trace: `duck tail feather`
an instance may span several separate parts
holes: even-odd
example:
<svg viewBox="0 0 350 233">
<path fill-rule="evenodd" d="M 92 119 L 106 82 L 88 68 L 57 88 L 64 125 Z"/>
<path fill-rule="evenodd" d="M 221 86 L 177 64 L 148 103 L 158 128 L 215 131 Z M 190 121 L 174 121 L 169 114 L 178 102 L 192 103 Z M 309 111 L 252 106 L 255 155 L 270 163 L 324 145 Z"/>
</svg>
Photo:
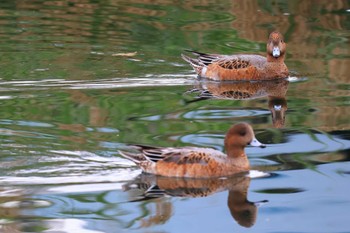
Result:
<svg viewBox="0 0 350 233">
<path fill-rule="evenodd" d="M 184 51 L 191 53 L 198 56 L 208 56 L 209 54 L 196 51 L 195 50 L 185 49 Z"/>
<path fill-rule="evenodd" d="M 183 54 L 181 54 L 182 58 L 189 63 L 197 74 L 200 75 L 204 66 L 205 66 L 199 59 L 191 58 Z"/>
<path fill-rule="evenodd" d="M 145 158 L 142 154 L 137 154 L 124 151 L 120 151 L 119 149 L 119 154 L 125 158 L 126 158 L 132 161 L 136 164 L 139 164 L 146 159 Z"/>
<path fill-rule="evenodd" d="M 186 62 L 190 63 L 191 66 L 195 68 L 198 68 L 203 66 L 200 64 L 198 59 L 195 59 L 190 57 L 183 54 L 181 54 L 181 56 Z"/>
</svg>

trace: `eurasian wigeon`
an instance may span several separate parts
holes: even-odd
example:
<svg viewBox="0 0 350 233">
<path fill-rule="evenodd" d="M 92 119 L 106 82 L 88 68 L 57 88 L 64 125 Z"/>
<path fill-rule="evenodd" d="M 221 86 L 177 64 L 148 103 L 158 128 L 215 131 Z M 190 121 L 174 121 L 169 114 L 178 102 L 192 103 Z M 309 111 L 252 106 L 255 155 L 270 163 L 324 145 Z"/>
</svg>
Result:
<svg viewBox="0 0 350 233">
<path fill-rule="evenodd" d="M 136 163 L 144 172 L 163 176 L 174 177 L 184 177 L 201 178 L 229 176 L 238 173 L 250 170 L 250 165 L 244 149 L 247 145 L 256 146 L 263 148 L 266 146 L 256 139 L 252 127 L 246 123 L 239 123 L 232 126 L 228 131 L 225 137 L 224 143 L 226 152 L 226 155 L 220 151 L 210 148 L 189 147 L 175 148 L 167 148 L 137 145 L 133 145 L 132 147 L 136 152 L 119 151 L 120 154 Z"/>
<path fill-rule="evenodd" d="M 206 78 L 218 81 L 222 81 L 229 80 L 233 81 L 252 80 L 268 80 L 288 77 L 289 73 L 288 69 L 284 62 L 286 51 L 286 44 L 281 33 L 275 31 L 270 34 L 267 43 L 267 53 L 266 57 L 259 55 L 247 54 L 229 55 L 209 54 L 193 51 L 188 51 L 191 52 L 198 57 L 192 58 L 181 53 L 183 59 L 191 65 L 199 77 Z"/>
</svg>

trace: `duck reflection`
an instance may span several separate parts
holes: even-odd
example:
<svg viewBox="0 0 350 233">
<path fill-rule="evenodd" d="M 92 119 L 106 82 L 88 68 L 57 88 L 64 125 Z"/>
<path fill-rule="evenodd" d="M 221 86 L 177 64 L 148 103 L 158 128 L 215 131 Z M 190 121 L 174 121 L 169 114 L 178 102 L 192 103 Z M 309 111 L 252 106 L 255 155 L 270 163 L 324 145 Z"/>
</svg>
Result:
<svg viewBox="0 0 350 233">
<path fill-rule="evenodd" d="M 268 101 L 268 107 L 271 112 L 272 116 L 272 120 L 274 127 L 279 128 L 284 127 L 285 121 L 285 115 L 287 108 L 287 104 L 286 95 L 288 88 L 289 81 L 285 79 L 280 80 L 263 81 L 249 82 L 217 82 L 205 80 L 201 80 L 197 82 L 195 88 L 187 92 L 195 92 L 199 93 L 195 100 L 188 101 L 188 103 L 195 102 L 200 100 L 211 99 L 245 100 L 261 98 L 267 97 Z"/>
<path fill-rule="evenodd" d="M 141 226 L 146 227 L 152 225 L 163 224 L 172 217 L 172 205 L 170 201 L 159 197 L 171 196 L 174 197 L 190 197 L 192 198 L 209 196 L 222 191 L 228 190 L 228 199 L 227 204 L 231 214 L 238 224 L 244 227 L 250 227 L 254 225 L 256 221 L 258 204 L 267 201 L 251 202 L 247 200 L 247 195 L 250 182 L 250 177 L 242 175 L 238 175 L 226 178 L 208 179 L 187 179 L 163 177 L 143 173 L 123 186 L 124 190 L 130 192 L 137 190 L 140 194 L 133 197 L 133 201 L 146 201 L 152 199 L 156 200 L 156 213 L 150 217 L 141 221 Z"/>
</svg>

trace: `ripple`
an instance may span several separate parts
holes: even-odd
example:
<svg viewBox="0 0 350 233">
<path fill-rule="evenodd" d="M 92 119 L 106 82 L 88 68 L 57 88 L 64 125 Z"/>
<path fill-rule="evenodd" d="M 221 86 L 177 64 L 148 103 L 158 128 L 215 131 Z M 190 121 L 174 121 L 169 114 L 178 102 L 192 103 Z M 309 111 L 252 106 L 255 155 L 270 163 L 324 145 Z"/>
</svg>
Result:
<svg viewBox="0 0 350 233">
<path fill-rule="evenodd" d="M 90 191 L 95 191 L 96 186 L 100 191 L 102 187 L 95 184 L 98 183 L 104 183 L 119 182 L 123 181 L 130 180 L 141 172 L 139 170 L 124 168 L 117 171 L 110 172 L 109 174 L 94 174 L 90 175 L 82 174 L 74 174 L 70 176 L 58 176 L 54 177 L 36 176 L 27 176 L 23 177 L 17 176 L 4 176 L 0 177 L 1 186 L 12 185 L 10 186 L 21 185 L 58 185 L 61 187 L 62 184 L 68 185 L 69 184 L 80 184 L 85 186 L 83 187 L 90 187 L 85 189 L 86 192 L 88 188 Z M 58 188 L 62 192 L 69 192 L 74 190 L 72 190 L 66 188 Z M 111 188 L 110 185 L 106 184 L 102 186 L 108 190 Z M 78 188 L 73 191 L 75 192 L 80 189 Z M 113 186 L 113 190 L 117 187 Z M 56 189 L 54 188 L 53 190 L 57 190 L 57 186 Z"/>
<path fill-rule="evenodd" d="M 271 175 L 272 174 L 256 170 L 251 170 L 250 172 L 249 170 L 249 175 L 247 175 L 251 178 L 261 178 L 270 177 Z"/>
<path fill-rule="evenodd" d="M 57 138 L 55 136 L 43 133 L 36 132 L 30 131 L 18 130 L 14 130 L 2 128 L 0 128 L 0 135 L 7 136 L 16 136 L 27 137 L 34 138 L 49 139 L 53 139 Z"/>
<path fill-rule="evenodd" d="M 0 92 L 18 91 L 25 90 L 45 90 L 54 88 L 65 89 L 72 89 L 76 90 L 85 89 L 106 89 L 138 87 L 170 86 L 187 85 L 192 85 L 194 81 L 193 75 L 167 74 L 158 75 L 150 74 L 146 74 L 144 77 L 126 78 L 98 79 L 100 80 L 75 80 L 55 79 L 33 80 L 12 81 L 0 82 Z M 5 99 L 9 99 L 14 98 L 11 96 L 4 96 Z"/>
<path fill-rule="evenodd" d="M 50 127 L 54 127 L 54 125 L 52 124 L 41 122 L 30 121 L 18 120 L 19 121 L 4 119 L 2 120 L 0 120 L 0 124 L 3 125 L 17 125 L 21 126 L 38 127 L 43 127 L 47 128 Z"/>
<path fill-rule="evenodd" d="M 91 222 L 78 219 L 68 218 L 63 219 L 57 218 L 50 220 L 42 220 L 42 224 L 43 222 L 47 228 L 48 226 L 50 232 L 74 232 L 93 233 L 103 233 L 104 231 L 95 230 L 87 229 Z M 99 223 L 102 225 L 108 225 L 107 221 L 99 220 L 95 220 L 95 222 Z"/>
<path fill-rule="evenodd" d="M 185 143 L 190 143 L 199 146 L 206 147 L 210 147 L 215 148 L 219 150 L 223 150 L 224 135 L 212 134 L 190 134 L 181 137 L 181 141 Z"/>
<path fill-rule="evenodd" d="M 21 195 L 23 191 L 23 190 L 19 188 L 7 187 L 5 186 L 0 188 L 0 197 L 16 197 Z"/>
<path fill-rule="evenodd" d="M 279 154 L 284 153 L 284 154 L 303 153 L 328 152 L 336 151 L 345 150 L 350 148 L 350 144 L 349 140 L 345 140 L 335 135 L 309 132 L 306 133 L 302 132 L 295 132 L 289 133 L 286 137 L 287 141 L 283 143 L 269 144 L 267 145 L 262 154 L 263 155 Z"/>
<path fill-rule="evenodd" d="M 45 200 L 32 199 L 28 199 L 26 200 L 14 201 L 4 202 L 0 204 L 0 208 L 39 208 L 48 207 L 52 205 L 53 204 Z"/>
<path fill-rule="evenodd" d="M 202 120 L 207 119 L 219 119 L 232 118 L 236 118 L 252 116 L 266 115 L 270 114 L 270 112 L 265 110 L 258 110 L 254 109 L 248 110 L 250 109 L 234 110 L 223 110 L 213 109 L 210 109 L 206 110 L 198 110 L 192 111 L 185 113 L 183 117 L 186 119 L 194 119 L 198 120 L 198 119 Z"/>
<path fill-rule="evenodd" d="M 294 82 L 301 82 L 306 81 L 309 79 L 306 77 L 301 77 L 293 76 L 289 76 L 287 79 L 288 81 L 293 83 Z"/>
<path fill-rule="evenodd" d="M 88 184 L 67 185 L 62 185 L 49 188 L 45 190 L 45 193 L 61 193 L 59 194 L 66 193 L 72 193 L 91 192 L 106 191 L 121 190 L 124 188 L 122 187 L 124 183 L 90 183 Z M 136 171 L 134 175 L 133 178 L 136 174 Z"/>
</svg>

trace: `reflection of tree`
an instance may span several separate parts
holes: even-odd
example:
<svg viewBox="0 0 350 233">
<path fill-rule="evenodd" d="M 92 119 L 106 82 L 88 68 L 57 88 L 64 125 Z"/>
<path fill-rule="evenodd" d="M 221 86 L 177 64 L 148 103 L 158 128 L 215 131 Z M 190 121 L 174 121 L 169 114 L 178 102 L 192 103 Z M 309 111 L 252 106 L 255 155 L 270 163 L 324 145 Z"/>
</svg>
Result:
<svg viewBox="0 0 350 233">
<path fill-rule="evenodd" d="M 347 82 L 349 64 L 347 39 L 343 32 L 348 22 L 344 11 L 350 8 L 349 2 L 340 0 L 330 1 L 323 0 L 319 1 L 223 1 L 219 5 L 209 1 L 186 2 L 135 0 L 124 2 L 113 0 L 98 2 L 78 0 L 72 2 L 62 1 L 17 1 L 4 3 L 0 11 L 4 31 L 2 35 L 7 54 L 0 58 L 4 80 L 61 78 L 69 80 L 94 79 L 101 77 L 115 77 L 116 72 L 118 77 L 145 75 L 145 65 L 149 74 L 184 72 L 184 68 L 169 63 L 179 63 L 181 50 L 190 47 L 208 52 L 233 53 L 241 52 L 264 53 L 266 38 L 270 31 L 277 29 L 285 35 L 288 46 L 287 66 L 294 70 L 323 75 L 326 71 L 331 83 L 342 84 Z M 349 110 L 347 106 L 338 107 L 336 103 L 329 106 L 326 102 L 322 102 L 317 118 L 326 123 L 323 130 L 334 130 L 342 121 L 341 126 L 345 127 L 347 122 L 344 117 Z M 112 57 L 113 52 L 138 52 L 135 58 L 143 61 L 136 62 L 124 57 Z M 337 91 L 326 93 L 330 96 L 348 96 L 347 91 L 334 87 Z M 104 113 L 91 107 L 90 112 L 94 119 L 102 119 Z M 316 88 L 323 87 L 325 80 L 321 78 L 311 80 Z M 298 83 L 299 90 L 310 90 L 310 82 Z M 98 96 L 94 96 L 97 109 L 102 106 Z M 44 72 L 35 72 L 35 69 L 49 69 Z M 302 120 L 314 122 L 314 117 Z M 307 100 L 301 99 L 295 102 L 300 103 Z M 329 101 L 323 98 L 316 101 Z M 297 119 L 306 118 L 305 114 Z M 300 67 L 297 69 L 289 64 Z M 29 12 L 36 12 L 35 16 Z M 229 45 L 229 49 L 222 45 Z"/>
<path fill-rule="evenodd" d="M 21 206 L 20 204 L 22 200 L 23 202 L 23 195 L 19 189 L 15 189 L 13 190 L 5 188 L 0 188 L 0 193 L 3 193 L 7 195 L 2 194 L 0 197 L 0 221 L 2 221 L 0 224 L 0 231 L 3 233 L 17 233 L 21 232 L 21 222 L 16 221 L 21 215 Z"/>
<path fill-rule="evenodd" d="M 124 191 L 136 190 L 143 190 L 140 196 L 135 196 L 131 197 L 132 201 L 139 201 L 143 207 L 148 203 L 154 203 L 156 207 L 155 213 L 149 213 L 152 210 L 142 211 L 146 213 L 141 219 L 141 227 L 147 227 L 153 225 L 163 224 L 170 219 L 173 212 L 172 205 L 168 198 L 161 198 L 166 196 L 179 197 L 188 197 L 192 198 L 209 196 L 221 191 L 228 190 L 228 199 L 227 204 L 232 216 L 241 226 L 248 227 L 253 226 L 256 220 L 257 210 L 256 204 L 247 200 L 247 195 L 250 182 L 250 177 L 239 175 L 222 179 L 189 179 L 162 177 L 145 174 L 142 174 L 133 180 L 124 185 Z M 146 217 L 150 215 L 152 217 Z"/>
</svg>

